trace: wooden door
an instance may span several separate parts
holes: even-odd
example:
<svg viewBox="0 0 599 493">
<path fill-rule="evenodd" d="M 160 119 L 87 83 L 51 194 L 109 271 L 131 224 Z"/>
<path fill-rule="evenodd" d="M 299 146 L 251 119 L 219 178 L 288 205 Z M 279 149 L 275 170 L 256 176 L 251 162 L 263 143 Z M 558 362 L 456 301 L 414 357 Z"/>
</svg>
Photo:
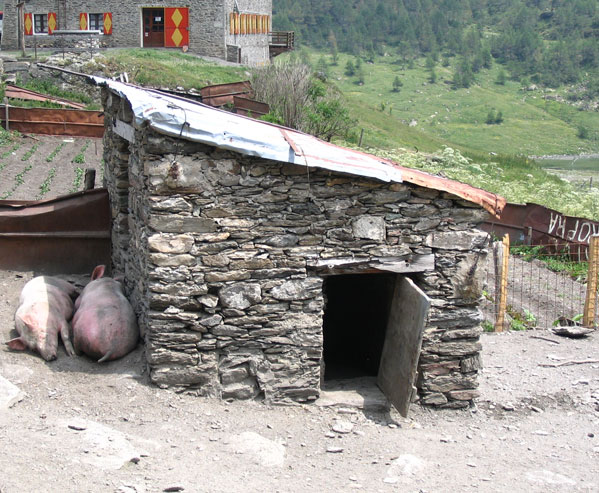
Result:
<svg viewBox="0 0 599 493">
<path fill-rule="evenodd" d="M 160 8 L 144 8 L 142 12 L 143 18 L 143 47 L 164 47 L 165 45 L 164 31 L 165 25 L 164 9 Z"/>
<path fill-rule="evenodd" d="M 409 278 L 402 276 L 397 276 L 379 369 L 377 383 L 390 401 L 402 416 L 407 417 L 412 396 L 412 392 L 417 373 L 417 368 L 425 323 L 430 305 L 430 299 Z"/>
</svg>

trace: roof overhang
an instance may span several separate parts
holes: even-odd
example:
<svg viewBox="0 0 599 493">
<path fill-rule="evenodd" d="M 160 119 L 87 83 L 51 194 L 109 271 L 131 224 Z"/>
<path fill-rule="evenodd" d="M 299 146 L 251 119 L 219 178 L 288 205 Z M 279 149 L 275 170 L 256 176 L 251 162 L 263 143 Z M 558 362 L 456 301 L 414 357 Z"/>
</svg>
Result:
<svg viewBox="0 0 599 493">
<path fill-rule="evenodd" d="M 174 137 L 202 143 L 234 151 L 238 153 L 302 166 L 320 168 L 341 173 L 377 179 L 385 182 L 408 183 L 448 193 L 480 206 L 495 216 L 499 216 L 506 203 L 504 198 L 493 193 L 453 180 L 429 174 L 425 172 L 401 166 L 391 161 L 362 152 L 341 147 L 321 140 L 313 136 L 287 128 L 224 111 L 189 100 L 157 91 L 99 77 L 89 76 L 95 84 L 105 86 L 111 91 L 126 99 L 130 104 L 135 118 L 134 125 L 138 127 L 145 124 L 157 132 Z"/>
</svg>

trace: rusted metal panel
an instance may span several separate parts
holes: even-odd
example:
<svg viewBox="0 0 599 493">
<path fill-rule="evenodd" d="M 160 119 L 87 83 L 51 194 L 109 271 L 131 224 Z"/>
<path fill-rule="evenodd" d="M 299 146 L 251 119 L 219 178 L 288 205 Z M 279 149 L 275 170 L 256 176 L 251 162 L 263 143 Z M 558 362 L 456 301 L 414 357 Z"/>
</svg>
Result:
<svg viewBox="0 0 599 493">
<path fill-rule="evenodd" d="M 269 113 L 270 109 L 268 104 L 244 97 L 238 96 L 233 96 L 233 102 L 235 113 L 240 114 L 247 116 L 261 116 L 265 115 Z"/>
<path fill-rule="evenodd" d="M 48 102 L 56 103 L 61 105 L 76 109 L 85 109 L 85 104 L 73 102 L 65 99 L 46 95 L 13 85 L 6 85 L 5 91 L 5 95 L 7 98 L 11 98 L 24 100 Z"/>
<path fill-rule="evenodd" d="M 248 81 L 241 81 L 232 83 L 207 86 L 199 90 L 202 97 L 202 102 L 211 106 L 218 107 L 227 104 L 233 105 L 234 101 L 233 100 L 234 96 L 246 95 L 249 99 L 254 97 L 254 92 L 250 82 Z"/>
<path fill-rule="evenodd" d="M 500 218 L 486 223 L 483 227 L 484 230 L 494 233 L 498 236 L 509 233 L 511 244 L 519 244 L 548 245 L 554 250 L 562 251 L 567 250 L 575 257 L 586 258 L 591 236 L 599 234 L 599 222 L 583 218 L 564 215 L 556 211 L 537 204 L 530 203 L 525 205 L 508 203 L 504 209 Z"/>
<path fill-rule="evenodd" d="M 110 209 L 107 189 L 96 189 L 42 201 L 26 201 L 4 200 L 0 201 L 0 269 L 23 271 L 33 271 L 45 274 L 87 274 L 98 264 L 110 265 Z"/>
<path fill-rule="evenodd" d="M 9 106 L 8 110 L 9 130 L 17 130 L 24 133 L 101 138 L 104 132 L 104 121 L 103 112 L 69 109 L 35 108 L 25 108 Z M 0 120 L 6 129 L 6 113 L 4 104 L 0 109 Z"/>
</svg>

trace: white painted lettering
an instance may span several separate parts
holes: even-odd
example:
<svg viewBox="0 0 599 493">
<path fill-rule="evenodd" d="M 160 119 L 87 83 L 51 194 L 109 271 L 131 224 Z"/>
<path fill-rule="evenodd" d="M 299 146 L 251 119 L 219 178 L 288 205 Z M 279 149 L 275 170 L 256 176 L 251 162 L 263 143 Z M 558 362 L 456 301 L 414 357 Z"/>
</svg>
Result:
<svg viewBox="0 0 599 493">
<path fill-rule="evenodd" d="M 577 220 L 574 228 L 568 231 L 567 238 L 568 241 L 573 241 L 577 234 L 580 222 L 581 221 Z"/>
<path fill-rule="evenodd" d="M 590 236 L 592 231 L 592 227 L 590 223 L 586 222 L 584 222 L 580 229 L 580 231 L 578 237 L 578 242 L 583 243 L 588 243 L 589 236 Z M 585 234 L 585 230 L 586 228 L 586 232 Z"/>
</svg>

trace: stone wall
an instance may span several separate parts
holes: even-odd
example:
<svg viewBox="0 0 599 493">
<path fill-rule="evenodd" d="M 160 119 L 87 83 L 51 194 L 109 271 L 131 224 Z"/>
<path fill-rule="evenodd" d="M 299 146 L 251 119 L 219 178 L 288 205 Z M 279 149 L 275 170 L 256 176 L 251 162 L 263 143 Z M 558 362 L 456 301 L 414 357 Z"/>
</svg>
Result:
<svg viewBox="0 0 599 493">
<path fill-rule="evenodd" d="M 345 258 L 368 260 L 434 255 L 434 270 L 409 275 L 432 299 L 419 366 L 419 393 L 423 403 L 445 407 L 465 407 L 477 394 L 477 374 L 481 364 L 479 339 L 481 316 L 477 305 L 481 291 L 478 267 L 486 255 L 487 235 L 474 228 L 488 216 L 483 210 L 448 194 L 408 184 L 392 184 L 338 174 L 245 156 L 209 146 L 155 134 L 144 125 L 129 136 L 130 144 L 109 128 L 114 119 L 131 124 L 129 105 L 111 93 L 105 93 L 106 130 L 105 147 L 106 178 L 113 206 L 113 256 L 115 269 L 126 273 L 127 289 L 145 332 L 147 360 L 152 381 L 159 386 L 227 398 L 263 398 L 271 402 L 305 401 L 317 398 L 320 387 L 320 362 L 322 354 L 323 277 L 315 267 L 327 259 Z"/>
<path fill-rule="evenodd" d="M 170 7 L 183 6 L 189 8 L 189 50 L 202 55 L 226 58 L 226 44 L 242 46 L 242 61 L 253 65 L 268 62 L 268 35 L 253 35 L 251 40 L 247 39 L 235 43 L 229 42 L 229 12 L 232 11 L 231 1 L 191 0 L 182 5 L 176 2 L 157 0 L 152 2 L 105 0 L 99 3 L 83 0 L 68 1 L 66 15 L 61 15 L 56 0 L 40 0 L 25 5 L 25 12 L 40 13 L 56 12 L 60 30 L 79 30 L 79 14 L 111 12 L 113 17 L 113 31 L 111 35 L 101 35 L 99 42 L 102 47 L 142 47 L 141 18 L 141 8 L 149 5 L 153 7 Z M 16 19 L 16 0 L 7 0 L 4 12 L 5 23 L 1 43 L 2 50 L 16 50 L 18 45 Z M 63 47 L 60 40 L 48 35 L 25 36 L 26 46 L 31 49 L 36 42 L 38 47 Z M 243 4 L 249 11 L 272 14 L 272 5 L 270 0 L 244 0 Z"/>
</svg>

